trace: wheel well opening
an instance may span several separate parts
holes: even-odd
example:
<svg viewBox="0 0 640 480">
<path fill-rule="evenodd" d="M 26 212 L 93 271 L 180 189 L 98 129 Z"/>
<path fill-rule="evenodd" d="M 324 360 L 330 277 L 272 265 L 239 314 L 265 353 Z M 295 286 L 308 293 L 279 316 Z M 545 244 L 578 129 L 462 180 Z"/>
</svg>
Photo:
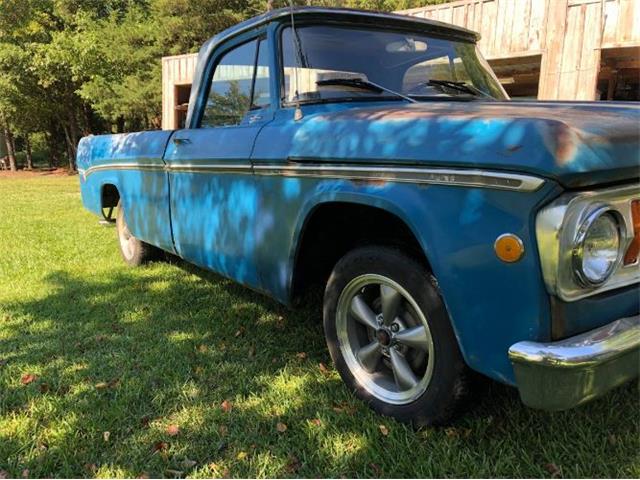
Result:
<svg viewBox="0 0 640 480">
<path fill-rule="evenodd" d="M 106 208 L 116 207 L 120 199 L 120 195 L 118 190 L 116 186 L 112 184 L 106 184 L 102 186 L 101 199 L 101 206 L 103 209 Z"/>
<path fill-rule="evenodd" d="M 410 228 L 397 216 L 380 208 L 344 202 L 333 202 L 319 206 L 313 211 L 303 227 L 295 260 L 292 289 L 292 297 L 295 301 L 311 290 L 324 287 L 334 266 L 341 257 L 354 248 L 371 245 L 394 246 L 428 267 L 428 262 L 424 252 Z"/>
</svg>

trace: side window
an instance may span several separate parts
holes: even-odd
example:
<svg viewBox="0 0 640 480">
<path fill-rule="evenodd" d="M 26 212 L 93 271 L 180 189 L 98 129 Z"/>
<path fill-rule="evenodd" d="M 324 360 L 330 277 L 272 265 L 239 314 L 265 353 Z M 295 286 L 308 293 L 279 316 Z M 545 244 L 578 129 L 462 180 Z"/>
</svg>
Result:
<svg viewBox="0 0 640 480">
<path fill-rule="evenodd" d="M 253 109 L 268 107 L 270 104 L 270 84 L 269 80 L 270 76 L 269 65 L 268 44 L 266 38 L 259 41 L 257 61 L 256 64 L 256 70 L 253 93 L 253 101 L 251 107 Z"/>
<path fill-rule="evenodd" d="M 204 110 L 201 122 L 202 128 L 235 125 L 240 124 L 243 118 L 250 108 L 251 91 L 253 82 L 256 57 L 257 41 L 255 40 L 239 46 L 223 55 L 216 67 L 211 82 L 208 98 Z"/>
</svg>

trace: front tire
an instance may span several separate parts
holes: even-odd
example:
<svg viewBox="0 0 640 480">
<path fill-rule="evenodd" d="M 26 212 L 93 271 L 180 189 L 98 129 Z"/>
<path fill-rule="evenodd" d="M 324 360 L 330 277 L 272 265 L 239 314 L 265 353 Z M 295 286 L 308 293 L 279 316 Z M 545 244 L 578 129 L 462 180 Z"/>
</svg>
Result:
<svg viewBox="0 0 640 480">
<path fill-rule="evenodd" d="M 445 306 L 428 270 L 412 258 L 394 249 L 385 247 L 364 247 L 351 251 L 336 264 L 327 284 L 324 300 L 324 328 L 330 354 L 337 369 L 347 386 L 379 413 L 416 426 L 447 423 L 459 409 L 467 390 L 467 369 L 459 349 Z"/>
<path fill-rule="evenodd" d="M 130 231 L 126 223 L 124 216 L 124 210 L 120 200 L 117 205 L 116 226 L 116 230 L 122 257 L 126 264 L 130 266 L 139 266 L 157 259 L 161 258 L 161 250 L 136 238 Z"/>
</svg>

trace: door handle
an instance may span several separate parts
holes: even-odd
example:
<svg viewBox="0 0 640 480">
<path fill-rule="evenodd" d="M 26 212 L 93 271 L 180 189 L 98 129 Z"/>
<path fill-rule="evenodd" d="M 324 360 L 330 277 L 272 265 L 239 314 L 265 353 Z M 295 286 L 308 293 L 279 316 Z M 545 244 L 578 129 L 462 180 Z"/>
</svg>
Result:
<svg viewBox="0 0 640 480">
<path fill-rule="evenodd" d="M 191 143 L 191 140 L 187 138 L 173 138 L 173 140 L 172 140 L 175 145 L 183 145 Z"/>
</svg>

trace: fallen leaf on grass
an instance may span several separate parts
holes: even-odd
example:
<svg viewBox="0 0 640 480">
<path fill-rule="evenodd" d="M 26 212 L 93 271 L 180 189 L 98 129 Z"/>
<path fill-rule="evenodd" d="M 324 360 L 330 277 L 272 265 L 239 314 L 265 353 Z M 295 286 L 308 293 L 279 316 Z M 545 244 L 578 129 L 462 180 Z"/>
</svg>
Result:
<svg viewBox="0 0 640 480">
<path fill-rule="evenodd" d="M 166 433 L 170 436 L 176 436 L 179 434 L 180 430 L 178 426 L 174 424 L 170 424 L 166 429 Z"/>
<path fill-rule="evenodd" d="M 561 468 L 556 465 L 556 464 L 552 463 L 548 463 L 544 465 L 544 468 L 551 474 L 552 478 L 557 478 L 561 476 L 562 474 Z"/>
<path fill-rule="evenodd" d="M 307 358 L 307 356 L 306 352 L 300 352 L 296 354 L 296 357 L 301 360 L 303 360 Z"/>
<path fill-rule="evenodd" d="M 37 375 L 33 374 L 23 374 L 21 378 L 21 382 L 23 385 L 27 385 L 33 382 L 38 379 Z"/>
<path fill-rule="evenodd" d="M 202 353 L 206 353 L 208 350 L 208 346 L 204 344 L 202 344 L 197 347 L 197 350 Z"/>
<path fill-rule="evenodd" d="M 245 332 L 245 328 L 244 327 L 240 327 L 239 330 L 236 331 L 235 336 L 235 337 L 239 337 L 240 336 Z"/>
<path fill-rule="evenodd" d="M 287 460 L 287 464 L 285 466 L 285 470 L 289 473 L 297 473 L 301 466 L 300 460 L 295 456 L 294 455 L 290 455 Z"/>
<path fill-rule="evenodd" d="M 104 433 L 103 431 L 103 438 L 104 442 L 108 442 L 110 438 L 110 433 L 109 431 L 105 431 Z"/>
<path fill-rule="evenodd" d="M 323 362 L 319 363 L 319 369 L 322 374 L 327 375 L 329 374 L 329 371 L 327 367 Z"/>
<path fill-rule="evenodd" d="M 143 472 L 136 478 L 141 479 L 149 479 L 150 477 L 148 473 L 147 472 Z"/>
<path fill-rule="evenodd" d="M 455 428 L 451 427 L 445 429 L 445 435 L 450 438 L 458 438 L 460 435 L 459 431 Z"/>
<path fill-rule="evenodd" d="M 94 474 L 97 472 L 98 468 L 96 464 L 94 463 L 88 463 L 86 464 L 85 465 L 85 469 L 91 473 Z"/>
<path fill-rule="evenodd" d="M 224 400 L 221 404 L 221 408 L 225 413 L 229 413 L 232 409 L 232 404 L 230 401 L 226 400 Z"/>
<path fill-rule="evenodd" d="M 384 425 L 379 425 L 379 429 L 383 436 L 387 436 L 389 435 L 389 431 L 387 427 Z"/>
<path fill-rule="evenodd" d="M 28 468 L 24 468 L 21 474 L 22 478 L 30 478 L 30 472 Z"/>
<path fill-rule="evenodd" d="M 97 390 L 104 390 L 110 388 L 115 388 L 119 385 L 120 381 L 119 379 L 113 379 L 107 382 L 101 382 L 97 383 L 94 385 Z"/>
<path fill-rule="evenodd" d="M 287 429 L 288 428 L 286 424 L 281 422 L 279 422 L 276 425 L 277 432 L 284 433 Z"/>
<path fill-rule="evenodd" d="M 153 450 L 157 452 L 162 452 L 167 450 L 168 448 L 168 443 L 161 441 L 159 441 L 154 443 Z"/>
<path fill-rule="evenodd" d="M 240 461 L 244 460 L 247 456 L 247 452 L 242 451 L 237 454 L 236 458 Z"/>
<path fill-rule="evenodd" d="M 311 420 L 310 419 L 310 424 L 311 423 L 315 426 L 321 426 L 322 422 L 320 419 L 316 418 L 315 418 Z"/>
<path fill-rule="evenodd" d="M 345 402 L 342 402 L 342 403 L 334 405 L 333 410 L 337 413 L 345 413 L 349 415 L 354 415 L 356 411 L 356 407 L 352 406 Z"/>
</svg>

